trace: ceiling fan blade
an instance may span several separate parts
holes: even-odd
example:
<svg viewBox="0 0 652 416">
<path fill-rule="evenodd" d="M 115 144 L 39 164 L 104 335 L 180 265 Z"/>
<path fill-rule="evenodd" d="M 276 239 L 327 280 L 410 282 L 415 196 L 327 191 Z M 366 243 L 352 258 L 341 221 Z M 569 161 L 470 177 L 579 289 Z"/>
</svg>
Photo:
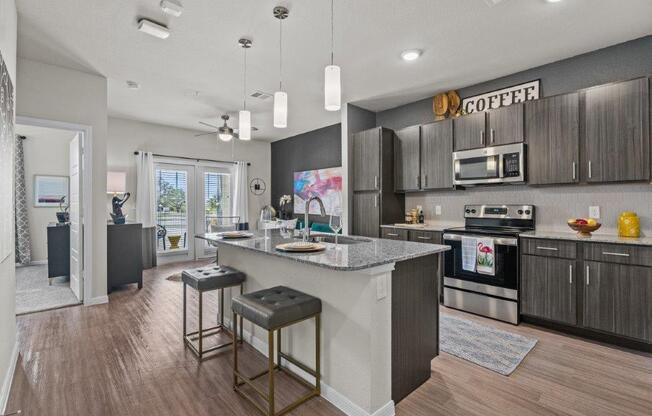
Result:
<svg viewBox="0 0 652 416">
<path fill-rule="evenodd" d="M 199 121 L 199 124 L 201 124 L 205 126 L 213 128 L 218 129 L 218 126 L 213 125 L 205 122 Z"/>
<path fill-rule="evenodd" d="M 260 130 L 256 127 L 252 126 L 251 129 L 251 131 L 257 131 Z M 239 132 L 239 129 L 235 128 L 234 131 L 235 132 Z"/>
<path fill-rule="evenodd" d="M 199 137 L 209 135 L 214 135 L 218 133 L 216 132 L 207 132 L 209 133 L 205 133 L 195 134 L 194 137 Z"/>
</svg>

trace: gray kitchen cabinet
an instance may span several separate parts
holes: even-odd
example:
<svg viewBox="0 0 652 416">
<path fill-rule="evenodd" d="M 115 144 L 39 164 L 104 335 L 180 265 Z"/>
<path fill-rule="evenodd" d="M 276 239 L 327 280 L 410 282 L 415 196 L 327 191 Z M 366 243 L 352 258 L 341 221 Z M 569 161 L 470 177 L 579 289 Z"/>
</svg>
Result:
<svg viewBox="0 0 652 416">
<path fill-rule="evenodd" d="M 521 313 L 527 315 L 571 325 L 577 325 L 577 303 L 576 296 L 577 278 L 576 261 L 567 259 L 524 255 L 521 259 Z"/>
<path fill-rule="evenodd" d="M 380 195 L 376 192 L 369 192 L 365 193 L 353 193 L 353 213 L 352 230 L 354 235 L 372 237 L 376 238 L 380 237 L 379 233 L 380 221 L 380 209 L 379 205 Z"/>
<path fill-rule="evenodd" d="M 525 134 L 528 144 L 528 169 L 527 173 L 529 185 L 538 185 L 574 183 L 579 182 L 579 149 L 580 145 L 579 120 L 579 94 L 573 93 L 526 102 L 525 107 Z"/>
<path fill-rule="evenodd" d="M 586 158 L 584 173 L 587 182 L 613 182 L 650 180 L 649 94 L 649 85 L 647 77 L 624 82 L 615 83 L 584 90 L 584 139 Z"/>
<path fill-rule="evenodd" d="M 520 103 L 488 111 L 487 115 L 488 135 L 487 146 L 512 144 L 513 143 L 519 143 L 524 141 L 524 105 Z"/>
<path fill-rule="evenodd" d="M 485 147 L 487 142 L 486 141 L 485 133 L 486 123 L 486 112 L 476 112 L 453 119 L 454 127 L 454 150 L 457 151 L 466 150 Z"/>
<path fill-rule="evenodd" d="M 394 148 L 394 176 L 395 192 L 417 191 L 421 188 L 420 177 L 421 177 L 420 168 L 420 153 L 421 129 L 418 125 L 409 127 L 395 131 Z"/>
<path fill-rule="evenodd" d="M 425 190 L 444 189 L 453 189 L 452 166 L 453 138 L 453 121 L 449 119 L 433 123 L 427 124 L 421 126 L 421 152 L 420 156 L 421 164 L 421 188 Z"/>
<path fill-rule="evenodd" d="M 381 231 L 382 238 L 387 239 L 406 241 L 408 240 L 408 230 L 404 229 L 396 228 L 391 228 L 383 227 Z"/>
<path fill-rule="evenodd" d="M 435 244 L 442 244 L 442 232 L 437 231 L 419 230 L 409 230 L 409 234 L 408 239 L 410 241 L 426 243 Z"/>
<path fill-rule="evenodd" d="M 584 261 L 584 327 L 615 334 L 650 343 L 652 339 L 652 304 L 649 300 L 652 296 L 652 268 L 621 264 L 590 261 Z"/>
<path fill-rule="evenodd" d="M 381 173 L 381 165 L 380 154 L 382 134 L 384 129 L 380 128 L 375 128 L 353 134 L 353 152 L 353 191 L 371 191 L 380 189 Z"/>
</svg>

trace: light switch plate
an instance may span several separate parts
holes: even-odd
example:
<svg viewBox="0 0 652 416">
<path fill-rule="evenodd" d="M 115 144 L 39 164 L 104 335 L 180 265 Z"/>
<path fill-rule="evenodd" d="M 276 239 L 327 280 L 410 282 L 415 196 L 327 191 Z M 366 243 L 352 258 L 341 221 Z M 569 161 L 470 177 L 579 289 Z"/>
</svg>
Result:
<svg viewBox="0 0 652 416">
<path fill-rule="evenodd" d="M 600 217 L 600 207 L 598 206 L 590 206 L 589 209 L 589 216 L 590 218 L 599 219 Z"/>
<path fill-rule="evenodd" d="M 443 214 L 442 213 L 441 205 L 436 205 L 435 208 L 435 215 L 439 216 Z"/>
<path fill-rule="evenodd" d="M 388 296 L 387 295 L 387 278 L 385 275 L 381 275 L 377 277 L 377 300 L 379 300 L 383 299 Z"/>
</svg>

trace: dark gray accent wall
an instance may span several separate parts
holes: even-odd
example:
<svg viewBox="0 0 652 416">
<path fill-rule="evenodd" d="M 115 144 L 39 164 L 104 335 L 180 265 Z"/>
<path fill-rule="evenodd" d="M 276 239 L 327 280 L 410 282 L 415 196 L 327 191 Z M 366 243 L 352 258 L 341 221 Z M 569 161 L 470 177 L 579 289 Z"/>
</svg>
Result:
<svg viewBox="0 0 652 416">
<path fill-rule="evenodd" d="M 286 194 L 293 195 L 293 180 L 294 172 L 341 166 L 342 162 L 342 156 L 341 123 L 332 125 L 271 143 L 271 201 L 273 206 L 277 208 L 281 196 Z"/>
<path fill-rule="evenodd" d="M 541 79 L 541 95 L 551 96 L 605 83 L 652 75 L 652 35 L 541 66 L 493 80 L 460 89 L 459 94 L 463 98 L 511 86 L 517 84 L 537 79 Z M 376 113 L 376 125 L 396 129 L 434 121 L 434 115 L 432 111 L 432 97 Z"/>
</svg>

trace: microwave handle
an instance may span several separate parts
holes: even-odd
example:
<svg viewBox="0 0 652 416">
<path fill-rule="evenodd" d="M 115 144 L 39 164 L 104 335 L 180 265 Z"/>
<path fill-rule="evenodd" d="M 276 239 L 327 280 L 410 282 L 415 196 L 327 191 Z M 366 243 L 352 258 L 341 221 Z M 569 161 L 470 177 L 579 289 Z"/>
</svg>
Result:
<svg viewBox="0 0 652 416">
<path fill-rule="evenodd" d="M 499 168 L 498 176 L 499 178 L 503 178 L 504 176 L 504 157 L 503 153 L 498 155 L 499 163 L 498 170 Z"/>
</svg>

